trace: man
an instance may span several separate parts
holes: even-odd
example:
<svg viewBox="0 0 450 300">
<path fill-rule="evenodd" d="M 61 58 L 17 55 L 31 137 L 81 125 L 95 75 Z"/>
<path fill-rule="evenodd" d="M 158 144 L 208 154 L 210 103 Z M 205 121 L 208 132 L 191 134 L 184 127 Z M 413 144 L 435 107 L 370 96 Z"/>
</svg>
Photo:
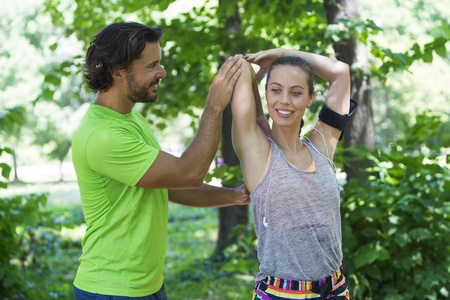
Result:
<svg viewBox="0 0 450 300">
<path fill-rule="evenodd" d="M 142 299 L 166 299 L 163 283 L 163 270 L 166 247 L 168 210 L 168 200 L 180 204 L 199 207 L 224 206 L 249 203 L 248 191 L 244 188 L 229 189 L 210 186 L 202 183 L 218 147 L 223 110 L 230 100 L 234 85 L 240 74 L 241 56 L 230 57 L 219 70 L 212 83 L 196 136 L 181 157 L 176 157 L 161 150 L 159 143 L 144 118 L 133 108 L 136 102 L 154 102 L 157 98 L 157 84 L 166 74 L 161 64 L 161 51 L 159 43 L 163 30 L 136 23 L 116 23 L 106 27 L 95 36 L 87 51 L 84 73 L 87 84 L 97 95 L 73 136 L 73 161 L 76 172 L 87 229 L 82 243 L 83 251 L 74 284 L 75 299 L 104 299 L 100 297 L 118 296 Z"/>
</svg>

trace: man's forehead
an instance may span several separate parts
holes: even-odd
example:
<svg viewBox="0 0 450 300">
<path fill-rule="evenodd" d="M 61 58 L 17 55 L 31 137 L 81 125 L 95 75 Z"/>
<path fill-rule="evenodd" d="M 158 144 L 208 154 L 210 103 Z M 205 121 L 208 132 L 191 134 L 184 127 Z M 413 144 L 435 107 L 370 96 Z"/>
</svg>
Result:
<svg viewBox="0 0 450 300">
<path fill-rule="evenodd" d="M 159 44 L 160 43 L 154 42 L 152 43 L 147 43 L 146 46 L 141 53 L 141 55 L 135 60 L 142 60 L 146 62 L 147 63 L 151 61 L 155 61 L 156 62 L 161 60 L 161 50 Z"/>
</svg>

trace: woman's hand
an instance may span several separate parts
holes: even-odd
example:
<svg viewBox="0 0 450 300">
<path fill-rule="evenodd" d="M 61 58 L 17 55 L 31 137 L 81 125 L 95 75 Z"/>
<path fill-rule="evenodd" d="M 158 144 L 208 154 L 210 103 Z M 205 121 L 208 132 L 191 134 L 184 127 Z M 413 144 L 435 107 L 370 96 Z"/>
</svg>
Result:
<svg viewBox="0 0 450 300">
<path fill-rule="evenodd" d="M 256 75 L 256 79 L 259 80 L 268 70 L 274 60 L 280 57 L 286 56 L 287 54 L 285 49 L 281 48 L 275 48 L 273 49 L 265 50 L 257 52 L 252 54 L 248 54 L 244 55 L 244 58 L 249 62 L 258 65 L 260 68 Z"/>
</svg>

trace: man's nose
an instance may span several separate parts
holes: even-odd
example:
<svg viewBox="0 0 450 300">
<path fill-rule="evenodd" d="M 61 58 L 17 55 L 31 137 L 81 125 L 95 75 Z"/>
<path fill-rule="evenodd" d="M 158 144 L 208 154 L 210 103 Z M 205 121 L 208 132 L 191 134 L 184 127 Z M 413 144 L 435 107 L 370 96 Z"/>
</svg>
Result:
<svg viewBox="0 0 450 300">
<path fill-rule="evenodd" d="M 165 78 L 166 77 L 166 73 L 164 68 L 163 67 L 162 65 L 161 67 L 157 74 L 157 77 L 161 79 L 161 78 Z"/>
</svg>

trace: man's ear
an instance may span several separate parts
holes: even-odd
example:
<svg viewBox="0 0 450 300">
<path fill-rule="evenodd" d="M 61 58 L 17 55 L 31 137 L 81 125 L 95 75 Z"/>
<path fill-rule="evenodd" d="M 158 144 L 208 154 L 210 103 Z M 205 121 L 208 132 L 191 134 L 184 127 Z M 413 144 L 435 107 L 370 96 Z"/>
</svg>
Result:
<svg viewBox="0 0 450 300">
<path fill-rule="evenodd" d="M 126 80 L 126 70 L 124 69 L 116 69 L 115 71 L 114 69 L 112 76 L 115 82 L 116 81 Z"/>
</svg>

